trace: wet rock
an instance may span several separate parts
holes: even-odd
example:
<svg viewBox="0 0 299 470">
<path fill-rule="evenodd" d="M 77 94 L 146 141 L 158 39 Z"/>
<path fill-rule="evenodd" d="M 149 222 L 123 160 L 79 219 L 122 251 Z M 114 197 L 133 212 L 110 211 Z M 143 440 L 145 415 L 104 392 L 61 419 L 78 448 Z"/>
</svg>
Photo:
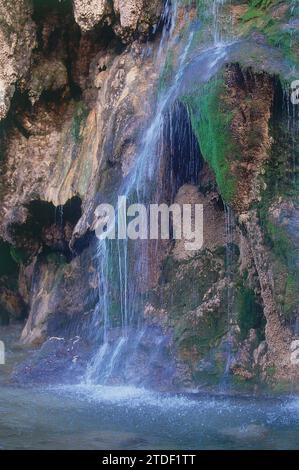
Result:
<svg viewBox="0 0 299 470">
<path fill-rule="evenodd" d="M 40 350 L 33 352 L 27 360 L 16 367 L 13 372 L 11 378 L 12 381 L 21 385 L 28 384 L 78 383 L 83 374 L 86 369 L 87 362 L 90 357 L 90 351 L 87 345 L 78 337 L 67 340 L 63 338 L 53 337 L 47 340 L 43 345 Z"/>
<path fill-rule="evenodd" d="M 260 175 L 263 170 L 265 162 L 269 159 L 269 150 L 271 146 L 271 141 L 268 124 L 271 114 L 271 106 L 273 101 L 274 91 L 274 85 L 272 79 L 266 74 L 257 74 L 255 78 L 251 77 L 249 71 L 247 76 L 240 71 L 239 67 L 230 66 L 226 73 L 227 96 L 225 98 L 226 102 L 230 109 L 234 109 L 234 116 L 231 125 L 231 131 L 233 139 L 239 147 L 242 157 L 242 162 L 231 162 L 231 171 L 236 175 L 237 181 L 237 188 L 235 198 L 232 204 L 238 213 L 246 212 L 253 202 L 259 200 L 260 192 L 263 188 L 260 179 Z M 252 79 L 252 86 L 249 84 Z"/>
<path fill-rule="evenodd" d="M 262 341 L 256 349 L 254 350 L 253 355 L 255 365 L 261 365 L 265 357 L 266 351 L 267 353 L 267 345 L 266 341 Z"/>
<path fill-rule="evenodd" d="M 252 369 L 253 361 L 253 357 L 254 351 L 257 345 L 257 337 L 255 329 L 251 329 L 245 341 L 243 341 L 239 349 L 234 358 L 233 363 L 231 366 L 231 370 L 234 375 L 244 378 L 245 380 L 249 380 L 254 377 L 254 373 Z"/>
<path fill-rule="evenodd" d="M 11 320 L 22 320 L 25 316 L 26 311 L 26 307 L 24 302 L 21 296 L 18 292 L 13 291 L 3 286 L 0 286 L 0 322 L 1 318 L 8 321 Z"/>
<path fill-rule="evenodd" d="M 299 365 L 299 340 L 293 340 L 291 344 L 291 363 L 295 366 Z"/>
<path fill-rule="evenodd" d="M 66 89 L 68 85 L 68 73 L 65 64 L 61 61 L 56 59 L 48 60 L 45 59 L 37 64 L 36 66 L 31 69 L 31 77 L 29 82 L 27 86 L 29 90 L 29 97 L 32 104 L 34 105 L 44 91 L 53 92 L 58 91 L 62 91 Z"/>
<path fill-rule="evenodd" d="M 77 331 L 83 331 L 87 328 L 98 298 L 98 280 L 93 258 L 95 248 L 91 246 L 89 250 L 85 250 L 81 256 L 77 257 L 68 263 L 63 255 L 58 253 L 43 257 L 37 261 L 34 267 L 32 288 L 30 294 L 30 303 L 29 316 L 21 336 L 22 343 L 33 345 L 41 345 L 49 336 L 71 334 Z M 69 325 L 73 322 L 73 330 Z"/>
</svg>

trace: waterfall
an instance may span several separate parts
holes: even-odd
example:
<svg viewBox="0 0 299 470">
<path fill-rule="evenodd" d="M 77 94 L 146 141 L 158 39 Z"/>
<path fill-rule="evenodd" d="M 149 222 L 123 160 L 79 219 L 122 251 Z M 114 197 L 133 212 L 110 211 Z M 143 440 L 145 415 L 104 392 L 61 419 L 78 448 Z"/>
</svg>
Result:
<svg viewBox="0 0 299 470">
<path fill-rule="evenodd" d="M 213 26 L 213 36 L 214 44 L 217 44 L 221 42 L 222 38 L 222 33 L 220 25 L 219 16 L 222 7 L 225 1 L 226 0 L 213 0 L 212 5 Z"/>
<path fill-rule="evenodd" d="M 298 189 L 298 144 L 299 122 L 299 112 L 298 105 L 293 105 L 291 98 L 292 91 L 291 84 L 286 82 L 282 86 L 281 93 L 282 96 L 277 99 L 277 104 L 274 111 L 279 114 L 279 119 L 282 119 L 284 123 L 286 145 L 288 145 L 288 159 L 284 167 L 283 177 L 284 183 L 288 188 L 288 190 L 292 190 L 296 193 Z M 276 190 L 278 190 L 281 183 L 281 178 L 276 178 L 276 180 L 270 183 L 275 185 Z M 273 124 L 275 128 L 275 122 Z M 278 95 L 280 94 L 279 90 Z"/>
<path fill-rule="evenodd" d="M 226 390 L 229 385 L 229 380 L 230 368 L 233 358 L 233 346 L 235 315 L 234 305 L 235 295 L 235 290 L 233 285 L 234 277 L 234 258 L 235 254 L 234 249 L 234 237 L 236 225 L 235 218 L 232 209 L 225 203 L 225 217 L 226 239 L 226 266 L 227 288 L 227 324 L 228 332 L 225 344 L 225 363 L 223 379 L 220 385 L 222 390 Z"/>
<path fill-rule="evenodd" d="M 157 329 L 149 335 L 148 328 L 143 319 L 145 301 L 140 294 L 140 286 L 149 284 L 151 257 L 157 250 L 157 244 L 153 247 L 149 242 L 132 244 L 128 239 L 113 241 L 108 240 L 98 241 L 97 255 L 99 286 L 99 301 L 93 316 L 91 328 L 98 346 L 96 352 L 87 369 L 85 382 L 89 384 L 140 383 L 144 384 L 144 367 L 150 368 L 156 362 L 168 339 Z M 165 127 L 167 119 L 171 134 L 175 128 L 171 116 L 174 111 L 178 94 L 183 85 L 183 77 L 189 62 L 189 54 L 192 44 L 194 33 L 191 26 L 185 39 L 180 38 L 180 53 L 174 76 L 168 88 L 159 92 L 153 117 L 142 138 L 133 168 L 118 190 L 119 195 L 126 196 L 128 203 L 160 203 L 161 195 L 156 187 L 165 151 Z M 177 44 L 177 38 L 175 30 L 179 5 L 178 1 L 172 2 L 166 1 L 163 18 L 164 28 L 156 57 L 157 69 L 161 71 L 169 50 Z M 204 81 L 213 73 L 218 62 L 225 57 L 224 51 L 216 43 L 212 49 L 202 52 L 202 66 Z M 168 375 L 167 364 L 165 364 L 164 374 Z"/>
<path fill-rule="evenodd" d="M 106 383 L 113 379 L 113 375 L 118 375 L 118 381 L 124 370 L 123 356 L 129 361 L 133 359 L 136 354 L 138 344 L 146 333 L 146 329 L 142 323 L 142 312 L 143 306 L 138 297 L 138 286 L 140 274 L 143 278 L 143 284 L 147 282 L 149 267 L 148 262 L 144 262 L 148 257 L 146 245 L 131 247 L 128 239 L 114 241 L 104 240 L 98 242 L 97 254 L 99 278 L 99 301 L 94 314 L 92 328 L 97 331 L 98 339 L 101 345 L 87 369 L 86 378 L 87 383 Z M 193 32 L 191 33 L 179 62 L 179 66 L 171 87 L 159 96 L 154 117 L 140 144 L 140 151 L 136 159 L 134 167 L 129 176 L 119 188 L 119 195 L 125 196 L 130 203 L 146 203 L 152 195 L 151 182 L 156 174 L 163 147 L 163 137 L 164 115 L 181 77 L 186 58 L 192 39 Z M 176 23 L 177 3 L 166 1 L 163 17 L 164 27 L 156 58 L 158 66 L 161 62 L 161 57 L 174 41 L 174 27 Z M 114 301 L 111 294 L 111 285 L 114 281 L 118 286 L 120 322 L 114 330 L 117 334 L 117 339 L 113 338 L 113 326 L 111 318 L 111 308 Z M 122 364 L 122 370 L 118 368 L 120 360 Z M 161 343 L 162 339 L 157 340 Z"/>
</svg>

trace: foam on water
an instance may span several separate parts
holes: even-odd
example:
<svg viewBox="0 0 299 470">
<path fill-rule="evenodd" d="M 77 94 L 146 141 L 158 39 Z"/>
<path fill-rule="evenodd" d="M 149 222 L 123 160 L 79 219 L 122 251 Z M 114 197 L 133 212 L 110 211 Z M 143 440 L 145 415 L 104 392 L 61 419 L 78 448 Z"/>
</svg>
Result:
<svg viewBox="0 0 299 470">
<path fill-rule="evenodd" d="M 290 398 L 288 401 L 283 403 L 282 406 L 285 410 L 286 412 L 291 413 L 298 416 L 298 420 L 299 418 L 299 397 L 293 397 L 295 398 Z"/>
<path fill-rule="evenodd" d="M 97 385 L 81 384 L 76 386 L 63 386 L 53 389 L 61 393 L 91 402 L 96 403 L 103 403 L 124 404 L 130 407 L 137 407 L 141 406 L 150 407 L 158 407 L 170 409 L 197 407 L 198 401 L 192 399 L 187 397 L 176 395 L 164 394 L 132 386 L 115 386 Z M 214 406 L 213 400 L 208 400 L 209 406 Z"/>
<path fill-rule="evenodd" d="M 255 398 L 248 399 L 232 397 L 202 396 L 182 395 L 158 392 L 132 386 L 113 386 L 101 385 L 81 384 L 73 386 L 67 385 L 51 388 L 52 391 L 93 405 L 114 406 L 124 407 L 129 410 L 142 411 L 145 415 L 155 410 L 160 413 L 171 413 L 174 417 L 182 414 L 195 415 L 202 420 L 202 424 L 207 424 L 211 416 L 228 419 L 233 418 L 249 424 L 257 420 L 269 425 L 276 423 L 284 424 L 293 422 L 299 424 L 299 397 L 280 400 L 275 399 Z"/>
</svg>

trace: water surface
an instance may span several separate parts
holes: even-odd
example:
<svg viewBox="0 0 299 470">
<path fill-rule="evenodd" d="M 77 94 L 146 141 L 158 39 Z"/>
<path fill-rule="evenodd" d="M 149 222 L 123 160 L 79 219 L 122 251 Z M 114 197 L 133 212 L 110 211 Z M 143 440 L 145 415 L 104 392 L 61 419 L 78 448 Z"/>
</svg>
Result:
<svg viewBox="0 0 299 470">
<path fill-rule="evenodd" d="M 202 397 L 196 397 L 161 394 L 132 387 L 118 387 L 78 385 L 46 388 L 14 388 L 7 386 L 1 387 L 0 406 L 0 449 L 97 449 L 101 450 L 174 449 L 180 450 L 195 449 L 299 449 L 299 398 L 290 398 L 281 400 Z"/>
</svg>

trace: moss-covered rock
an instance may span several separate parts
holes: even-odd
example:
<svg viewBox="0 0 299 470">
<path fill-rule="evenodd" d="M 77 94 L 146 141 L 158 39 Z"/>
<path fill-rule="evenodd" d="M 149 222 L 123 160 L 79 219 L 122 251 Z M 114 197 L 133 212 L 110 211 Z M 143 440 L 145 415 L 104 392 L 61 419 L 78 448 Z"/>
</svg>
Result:
<svg viewBox="0 0 299 470">
<path fill-rule="evenodd" d="M 200 147 L 203 156 L 215 173 L 216 180 L 223 199 L 227 202 L 231 202 L 234 197 L 236 189 L 236 180 L 230 169 L 231 162 L 239 158 L 239 151 L 236 143 L 233 138 L 231 131 L 232 115 L 231 111 L 224 102 L 225 88 L 224 80 L 220 78 L 213 80 L 188 96 L 183 97 L 183 100 L 191 111 L 191 119 L 194 132 L 197 137 Z"/>
<path fill-rule="evenodd" d="M 299 63 L 298 59 L 299 55 L 299 32 L 295 22 L 296 16 L 294 5 L 290 2 L 284 2 L 277 0 L 251 0 L 248 5 L 248 9 L 241 18 L 240 30 L 244 35 L 257 31 L 263 34 L 268 44 L 280 50 L 290 63 L 298 67 Z"/>
</svg>

